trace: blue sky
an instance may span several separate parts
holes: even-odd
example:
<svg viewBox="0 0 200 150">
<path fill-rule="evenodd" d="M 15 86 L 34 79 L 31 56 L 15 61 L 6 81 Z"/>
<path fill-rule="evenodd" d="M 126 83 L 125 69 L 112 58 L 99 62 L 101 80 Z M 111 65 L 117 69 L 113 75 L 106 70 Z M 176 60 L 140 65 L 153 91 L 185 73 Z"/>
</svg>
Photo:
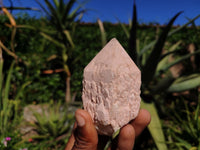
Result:
<svg viewBox="0 0 200 150">
<path fill-rule="evenodd" d="M 200 0 L 144 0 L 136 0 L 138 16 L 138 19 L 140 23 L 144 23 L 157 22 L 161 24 L 166 24 L 176 13 L 180 11 L 184 11 L 175 22 L 176 26 L 178 24 L 180 25 L 186 23 L 187 21 L 186 17 L 191 18 L 193 18 L 199 14 L 200 14 Z M 89 10 L 84 14 L 82 22 L 95 22 L 98 18 L 102 20 L 102 21 L 106 21 L 114 23 L 117 23 L 119 18 L 120 22 L 127 23 L 132 17 L 133 4 L 133 0 L 89 0 L 84 7 Z M 34 0 L 13 0 L 15 6 L 33 7 L 40 8 Z M 40 12 L 38 12 L 26 11 L 33 15 L 39 16 L 44 14 Z M 9 6 L 9 1 L 7 0 L 3 0 L 5 6 Z M 199 18 L 196 22 L 197 25 L 200 25 L 200 20 Z"/>
</svg>

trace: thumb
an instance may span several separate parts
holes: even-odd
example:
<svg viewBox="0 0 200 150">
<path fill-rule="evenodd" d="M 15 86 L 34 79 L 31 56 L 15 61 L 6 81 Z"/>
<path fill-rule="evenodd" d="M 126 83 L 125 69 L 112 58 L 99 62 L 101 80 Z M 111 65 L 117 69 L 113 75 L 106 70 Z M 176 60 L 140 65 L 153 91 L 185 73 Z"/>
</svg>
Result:
<svg viewBox="0 0 200 150">
<path fill-rule="evenodd" d="M 75 139 L 74 145 L 72 149 L 73 150 L 96 150 L 97 148 L 98 139 L 98 135 L 92 120 L 90 115 L 87 111 L 80 109 L 78 109 L 75 114 L 76 122 L 77 126 L 74 131 L 74 135 Z"/>
</svg>

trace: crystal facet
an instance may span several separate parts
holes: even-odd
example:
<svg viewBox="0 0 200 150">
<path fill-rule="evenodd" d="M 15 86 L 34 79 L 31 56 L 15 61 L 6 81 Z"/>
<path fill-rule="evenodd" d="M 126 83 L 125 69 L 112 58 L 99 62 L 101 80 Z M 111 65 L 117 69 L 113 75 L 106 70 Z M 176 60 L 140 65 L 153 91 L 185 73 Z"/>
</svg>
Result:
<svg viewBox="0 0 200 150">
<path fill-rule="evenodd" d="M 140 97 L 141 75 L 140 71 L 132 60 L 117 40 L 114 38 L 97 54 L 89 64 L 85 67 L 84 72 L 83 86 L 82 97 L 84 109 L 88 111 L 92 118 L 99 134 L 111 136 L 113 133 L 128 123 L 128 122 L 136 117 L 139 111 L 141 98 Z"/>
</svg>

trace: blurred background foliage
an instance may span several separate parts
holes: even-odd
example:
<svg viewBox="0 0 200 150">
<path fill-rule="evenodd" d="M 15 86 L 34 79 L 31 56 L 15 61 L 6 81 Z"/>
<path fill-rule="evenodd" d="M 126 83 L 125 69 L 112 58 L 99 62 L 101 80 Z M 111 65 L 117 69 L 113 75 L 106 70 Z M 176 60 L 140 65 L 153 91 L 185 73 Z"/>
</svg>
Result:
<svg viewBox="0 0 200 150">
<path fill-rule="evenodd" d="M 0 142 L 7 136 L 14 138 L 14 147 L 6 147 L 16 149 L 22 147 L 32 147 L 34 145 L 36 149 L 43 149 L 47 144 L 52 149 L 61 149 L 67 141 L 68 134 L 63 132 L 70 133 L 73 120 L 74 122 L 73 114 L 76 108 L 81 107 L 81 97 L 83 69 L 111 38 L 116 37 L 140 68 L 143 76 L 142 95 L 142 107 L 148 109 L 152 115 L 152 123 L 136 141 L 135 149 L 156 149 L 163 150 L 167 149 L 190 150 L 200 150 L 200 98 L 199 91 L 200 79 L 199 75 L 200 67 L 199 55 L 200 39 L 200 27 L 194 25 L 193 20 L 198 19 L 199 15 L 195 17 L 184 26 L 173 26 L 173 21 L 181 14 L 179 13 L 171 19 L 168 25 L 150 24 L 141 24 L 137 22 L 137 18 L 136 5 L 134 7 L 132 23 L 128 24 L 114 24 L 98 20 L 97 23 L 84 23 L 80 22 L 82 14 L 86 11 L 79 6 L 75 8 L 71 6 L 77 1 L 73 0 L 68 1 L 64 6 L 64 0 L 58 0 L 51 1 L 45 0 L 47 7 L 41 7 L 47 13 L 48 18 L 35 18 L 25 14 L 21 14 L 14 18 L 5 7 L 3 11 L 5 13 L 0 15 L 0 64 L 0 112 L 1 117 L 0 130 Z M 23 111 L 25 107 L 32 105 L 39 105 L 47 104 L 53 109 L 48 112 L 56 115 L 46 120 L 44 118 L 48 118 L 46 114 L 34 113 L 37 122 L 28 122 L 39 135 L 25 138 L 15 124 L 20 124 L 23 119 Z M 13 128 L 16 132 L 10 133 L 8 129 Z M 45 139 L 51 134 L 53 138 Z M 148 68 L 152 71 L 151 77 Z M 63 113 L 69 114 L 63 117 Z M 0 148 L 4 146 L 1 142 Z M 64 119 L 59 120 L 60 116 Z M 64 110 L 62 106 L 67 107 Z M 66 96 L 70 91 L 70 95 Z"/>
</svg>

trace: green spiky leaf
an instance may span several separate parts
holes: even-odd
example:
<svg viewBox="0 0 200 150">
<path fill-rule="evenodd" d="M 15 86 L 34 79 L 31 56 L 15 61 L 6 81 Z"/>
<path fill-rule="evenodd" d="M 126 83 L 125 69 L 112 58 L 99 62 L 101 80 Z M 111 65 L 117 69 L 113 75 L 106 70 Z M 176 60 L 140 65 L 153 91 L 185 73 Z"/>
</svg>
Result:
<svg viewBox="0 0 200 150">
<path fill-rule="evenodd" d="M 178 79 L 178 81 L 175 81 L 174 84 L 171 85 L 167 91 L 170 92 L 180 92 L 192 89 L 197 87 L 200 86 L 200 74 L 195 74 L 194 76 L 194 74 L 189 76 L 183 77 Z"/>
<path fill-rule="evenodd" d="M 137 55 L 136 44 L 137 36 L 136 38 L 137 34 L 136 36 L 137 28 L 137 14 L 136 5 L 134 1 L 133 12 L 132 26 L 130 31 L 129 46 L 129 50 L 130 56 L 135 63 L 137 64 Z"/>
<path fill-rule="evenodd" d="M 164 66 L 162 66 L 162 70 L 161 68 L 156 76 L 160 75 L 160 73 L 162 73 L 166 71 L 171 67 L 189 58 L 193 55 L 200 53 L 200 50 L 197 50 L 197 51 L 193 53 L 187 54 L 179 58 L 178 58 L 172 62 L 167 64 Z"/>
<path fill-rule="evenodd" d="M 68 30 L 64 30 L 64 34 L 65 34 L 67 39 L 71 45 L 73 49 L 75 46 L 72 39 L 72 38 L 69 31 Z"/>
<path fill-rule="evenodd" d="M 158 63 L 160 59 L 161 53 L 164 45 L 166 41 L 166 39 L 171 28 L 173 24 L 176 19 L 182 12 L 177 13 L 174 17 L 173 17 L 165 28 L 163 32 L 158 39 L 155 45 L 155 46 L 146 62 L 145 66 L 143 67 L 142 68 L 142 80 L 146 85 L 151 81 L 154 76 Z"/>
<path fill-rule="evenodd" d="M 42 36 L 56 45 L 62 48 L 66 47 L 64 45 L 64 44 L 61 43 L 47 34 L 43 32 L 40 32 L 40 36 L 41 34 Z"/>
<path fill-rule="evenodd" d="M 162 70 L 163 67 L 167 64 L 169 60 L 169 56 L 172 54 L 176 53 L 177 52 L 177 48 L 182 42 L 183 41 L 179 41 L 173 45 L 169 48 L 168 52 L 161 57 L 161 60 L 160 60 L 158 65 L 156 69 L 156 72 L 160 72 L 158 71 Z"/>
<path fill-rule="evenodd" d="M 159 116 L 156 109 L 155 105 L 152 103 L 146 103 L 142 101 L 141 104 L 141 108 L 143 108 L 149 111 L 151 115 L 151 122 L 148 126 L 148 128 L 158 149 L 159 150 L 167 150 L 167 148 L 164 135 L 162 128 L 162 127 Z"/>
<path fill-rule="evenodd" d="M 200 17 L 200 15 L 198 15 L 185 24 L 169 32 L 168 37 L 172 36 L 173 34 L 183 29 L 189 25 L 191 23 Z M 139 56 L 140 57 L 145 53 L 156 44 L 156 41 L 157 40 L 153 41 L 147 45 L 140 51 Z"/>
</svg>

